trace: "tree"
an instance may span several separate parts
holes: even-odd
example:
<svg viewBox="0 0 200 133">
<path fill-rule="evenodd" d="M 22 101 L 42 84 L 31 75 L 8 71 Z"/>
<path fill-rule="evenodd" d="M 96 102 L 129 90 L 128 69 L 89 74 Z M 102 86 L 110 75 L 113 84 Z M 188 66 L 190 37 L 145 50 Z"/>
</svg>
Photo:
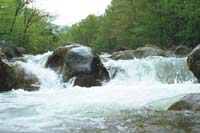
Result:
<svg viewBox="0 0 200 133">
<path fill-rule="evenodd" d="M 34 53 L 47 51 L 48 49 L 52 49 L 58 46 L 57 41 L 58 41 L 58 37 L 54 33 L 55 27 L 52 26 L 51 21 L 53 17 L 46 13 L 36 8 L 33 0 L 0 0 L 0 31 L 1 31 L 0 36 L 0 40 L 10 41 L 19 46 L 25 47 L 25 48 Z"/>
<path fill-rule="evenodd" d="M 68 37 L 69 41 L 71 41 L 84 44 L 91 46 L 94 45 L 96 38 L 97 35 L 96 35 L 98 31 L 99 21 L 97 16 L 93 15 L 89 15 L 89 16 L 78 24 L 73 25 L 69 30 L 68 33 L 69 31 Z"/>
<path fill-rule="evenodd" d="M 183 44 L 192 47 L 196 46 L 200 41 L 200 29 L 199 31 L 200 23 L 200 0 L 122 0 L 112 0 L 111 5 L 107 9 L 105 14 L 97 17 L 93 23 L 90 22 L 88 18 L 87 18 L 81 22 L 74 25 L 69 29 L 68 35 L 70 36 L 71 40 L 76 42 L 90 44 L 96 48 L 108 52 L 113 50 L 114 48 L 122 45 L 133 49 L 142 46 L 146 44 L 152 44 L 157 45 L 161 47 L 172 48 L 178 45 Z M 95 34 L 95 39 L 91 36 Z M 90 41 L 92 37 L 95 41 Z M 91 26 L 95 24 L 95 28 Z"/>
</svg>

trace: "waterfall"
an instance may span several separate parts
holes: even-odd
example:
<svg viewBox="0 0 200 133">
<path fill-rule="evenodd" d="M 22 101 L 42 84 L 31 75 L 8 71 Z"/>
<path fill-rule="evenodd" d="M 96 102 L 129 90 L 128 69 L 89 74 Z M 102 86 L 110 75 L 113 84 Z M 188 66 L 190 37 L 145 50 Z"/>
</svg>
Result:
<svg viewBox="0 0 200 133">
<path fill-rule="evenodd" d="M 27 73 L 32 73 L 37 76 L 38 80 L 39 78 L 40 85 L 40 89 L 46 89 L 61 88 L 62 86 L 61 81 L 61 75 L 60 77 L 57 73 L 50 69 L 46 68 L 45 67 L 46 62 L 48 58 L 48 56 L 52 54 L 52 52 L 47 52 L 47 53 L 40 55 L 35 56 L 29 55 L 25 55 L 24 58 L 28 61 L 26 62 L 17 62 L 26 72 Z"/>
<path fill-rule="evenodd" d="M 126 60 L 122 60 L 116 61 L 109 59 L 105 62 L 105 64 L 110 73 L 111 77 L 113 78 L 113 82 L 117 83 L 121 82 L 122 83 L 128 83 L 126 82 L 135 83 L 141 82 L 145 83 L 149 82 L 150 83 L 159 83 L 168 84 L 181 83 L 190 82 L 195 83 L 197 80 L 189 70 L 187 66 L 186 59 L 187 58 L 178 58 L 172 57 L 168 58 L 162 57 L 146 57 L 148 58 L 140 59 Z"/>
<path fill-rule="evenodd" d="M 0 132 L 13 132 L 17 131 L 30 132 L 39 132 L 70 131 L 75 128 L 75 131 L 81 131 L 80 127 L 84 128 L 105 128 L 105 120 L 112 115 L 114 111 L 140 109 L 144 107 L 152 106 L 157 108 L 164 109 L 172 103 L 186 94 L 199 92 L 200 85 L 196 83 L 196 79 L 188 69 L 186 62 L 186 58 L 177 58 L 173 57 L 169 58 L 161 57 L 148 57 L 143 59 L 123 60 L 115 61 L 105 56 L 101 57 L 104 64 L 110 73 L 111 79 L 109 82 L 105 82 L 103 86 L 99 87 L 83 88 L 85 87 L 72 87 L 73 78 L 67 85 L 62 82 L 61 76 L 52 70 L 44 67 L 47 59 L 51 52 L 35 56 L 29 55 L 24 56 L 27 60 L 27 62 L 15 62 L 17 63 L 28 72 L 35 74 L 38 78 L 40 82 L 40 90 L 35 92 L 28 92 L 21 90 L 14 90 L 10 92 L 0 94 Z"/>
</svg>

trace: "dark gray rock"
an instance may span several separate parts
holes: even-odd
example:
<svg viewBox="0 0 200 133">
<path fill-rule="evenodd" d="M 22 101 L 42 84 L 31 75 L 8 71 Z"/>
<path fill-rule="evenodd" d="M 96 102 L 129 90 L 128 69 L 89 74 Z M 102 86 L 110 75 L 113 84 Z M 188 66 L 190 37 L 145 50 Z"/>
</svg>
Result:
<svg viewBox="0 0 200 133">
<path fill-rule="evenodd" d="M 69 45 L 60 47 L 54 50 L 53 54 L 49 57 L 45 67 L 47 67 L 51 68 L 62 75 L 64 83 L 65 82 L 66 82 L 71 78 L 76 77 L 75 84 L 73 85 L 84 86 L 82 87 L 98 86 L 101 84 L 100 81 L 107 80 L 109 79 L 109 75 L 106 69 L 103 65 L 97 53 L 92 48 L 84 46 L 77 44 L 72 44 L 74 45 Z"/>
<path fill-rule="evenodd" d="M 16 79 L 14 73 L 14 69 L 10 66 L 12 65 L 10 65 L 4 60 L 0 59 L 0 92 L 9 91 L 13 89 L 16 85 Z"/>
<path fill-rule="evenodd" d="M 198 80 L 200 80 L 200 43 L 189 55 L 187 59 L 187 63 L 190 70 L 191 70 L 195 77 L 197 77 Z"/>
<path fill-rule="evenodd" d="M 23 89 L 27 91 L 34 91 L 39 89 L 39 86 L 36 86 L 39 84 L 38 79 L 34 74 L 30 73 L 28 73 L 18 65 L 14 65 L 9 63 L 8 61 L 4 59 L 0 59 L 0 92 L 4 92 L 9 91 L 13 89 Z"/>
<path fill-rule="evenodd" d="M 183 57 L 181 56 L 187 56 L 191 51 L 191 49 L 190 48 L 186 46 L 181 45 L 179 46 L 175 49 L 175 55 Z"/>
<path fill-rule="evenodd" d="M 6 58 L 7 59 L 11 59 L 15 57 L 19 57 L 23 55 L 22 54 L 20 50 L 13 44 L 3 41 L 0 41 L 0 56 Z"/>
<path fill-rule="evenodd" d="M 116 52 L 128 50 L 128 47 L 123 45 L 122 45 L 115 47 L 113 51 L 114 52 Z"/>
<path fill-rule="evenodd" d="M 16 86 L 13 88 L 18 89 L 23 89 L 27 91 L 34 91 L 39 90 L 39 84 L 40 84 L 38 79 L 36 75 L 35 76 L 32 72 L 28 72 L 23 69 L 23 68 L 16 64 L 16 65 L 13 66 L 14 70 L 14 72 L 16 80 Z"/>
</svg>

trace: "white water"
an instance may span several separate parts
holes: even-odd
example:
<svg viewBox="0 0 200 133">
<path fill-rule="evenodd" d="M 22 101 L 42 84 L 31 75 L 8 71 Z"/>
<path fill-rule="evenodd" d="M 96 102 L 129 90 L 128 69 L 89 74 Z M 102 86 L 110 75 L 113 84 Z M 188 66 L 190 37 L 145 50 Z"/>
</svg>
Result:
<svg viewBox="0 0 200 133">
<path fill-rule="evenodd" d="M 195 83 L 196 80 L 192 74 L 188 70 L 186 63 L 186 58 L 174 58 L 150 57 L 143 59 L 138 59 L 126 61 L 114 61 L 106 58 L 104 64 L 109 70 L 110 74 L 113 78 L 110 82 L 106 83 L 101 87 L 84 88 L 82 87 L 73 87 L 69 84 L 63 85 L 61 81 L 60 76 L 51 70 L 44 67 L 47 57 L 52 53 L 46 53 L 46 54 L 35 56 L 25 56 L 29 59 L 27 63 L 18 62 L 27 72 L 31 72 L 37 75 L 41 83 L 40 91 L 32 92 L 28 92 L 21 90 L 14 91 L 0 94 L 0 132 L 34 132 L 77 131 L 85 131 L 82 129 L 103 129 L 107 126 L 104 123 L 108 116 L 117 111 L 124 110 L 140 109 L 144 107 L 152 106 L 155 108 L 165 109 L 172 103 L 186 94 L 200 92 L 200 85 Z M 114 74 L 117 69 L 118 73 Z"/>
</svg>

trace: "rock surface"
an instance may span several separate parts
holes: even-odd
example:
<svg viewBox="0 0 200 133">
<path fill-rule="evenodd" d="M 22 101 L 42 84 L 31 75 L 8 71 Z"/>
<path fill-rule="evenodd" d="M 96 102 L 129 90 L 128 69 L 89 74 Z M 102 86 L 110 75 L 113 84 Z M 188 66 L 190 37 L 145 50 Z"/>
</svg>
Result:
<svg viewBox="0 0 200 133">
<path fill-rule="evenodd" d="M 0 56 L 7 59 L 11 59 L 15 57 L 19 57 L 23 55 L 22 54 L 20 50 L 15 46 L 12 44 L 2 41 L 0 41 Z"/>
<path fill-rule="evenodd" d="M 183 46 L 182 45 L 178 46 L 175 50 L 175 55 L 183 57 L 181 56 L 187 56 L 191 51 L 191 49 L 186 46 Z"/>
<path fill-rule="evenodd" d="M 128 47 L 124 46 L 125 45 L 121 45 L 116 47 L 115 47 L 113 51 L 114 52 L 116 52 L 128 50 Z"/>
<path fill-rule="evenodd" d="M 189 55 L 187 59 L 187 63 L 190 70 L 191 70 L 195 77 L 197 77 L 198 80 L 200 80 L 200 43 Z"/>
<path fill-rule="evenodd" d="M 14 69 L 5 61 L 1 59 L 0 60 L 0 92 L 9 91 L 13 89 L 16 85 L 16 79 L 14 73 Z"/>
<path fill-rule="evenodd" d="M 76 77 L 75 84 L 73 85 L 84 86 L 82 87 L 98 86 L 101 84 L 100 81 L 107 80 L 109 79 L 109 75 L 106 69 L 103 65 L 97 53 L 91 48 L 77 44 L 72 44 L 74 45 L 63 46 L 58 48 L 54 50 L 53 54 L 49 57 L 46 66 L 54 70 L 62 75 L 64 83 L 65 82 L 66 82 L 71 78 Z"/>
<path fill-rule="evenodd" d="M 171 106 L 170 105 L 169 110 L 180 110 L 178 111 L 183 110 L 187 110 L 196 111 L 200 111 L 200 93 L 196 94 L 191 94 L 184 97 L 182 99 L 175 103 Z"/>
<path fill-rule="evenodd" d="M 30 72 L 25 71 L 23 68 L 18 65 L 16 65 L 12 68 L 14 68 L 14 72 L 16 80 L 16 86 L 13 88 L 18 89 L 23 89 L 27 91 L 34 91 L 39 90 L 39 81 L 37 77 L 37 76 Z"/>
<path fill-rule="evenodd" d="M 198 113 L 191 112 L 187 111 L 156 111 L 146 110 L 142 111 L 142 110 L 137 111 L 131 110 L 133 111 L 120 111 L 120 113 L 113 113 L 110 119 L 108 120 L 106 119 L 104 123 L 106 124 L 105 129 L 101 130 L 103 131 L 114 132 L 126 132 L 145 133 L 199 133 L 200 131 L 200 125 L 199 127 L 200 121 L 200 114 Z"/>
<path fill-rule="evenodd" d="M 111 57 L 112 59 L 117 60 L 122 59 L 120 60 L 125 60 L 137 58 L 144 58 L 150 56 L 166 56 L 165 50 L 164 52 L 162 49 L 161 49 L 157 47 L 141 47 L 135 50 L 127 50 L 116 52 L 113 53 Z"/>
<path fill-rule="evenodd" d="M 125 51 L 114 52 L 111 56 L 112 59 L 117 60 L 123 60 L 134 59 L 135 57 L 135 50 L 123 50 Z"/>
<path fill-rule="evenodd" d="M 19 49 L 12 44 L 2 41 L 0 41 L 0 92 L 9 91 L 13 89 L 24 89 L 28 91 L 36 90 L 39 88 L 33 85 L 38 82 L 38 80 L 35 75 L 34 75 L 30 73 L 26 73 L 20 66 L 13 63 L 14 62 L 17 60 L 24 59 L 20 57 L 22 56 L 22 50 Z"/>
<path fill-rule="evenodd" d="M 0 59 L 0 92 L 11 91 L 9 90 L 16 89 L 23 89 L 27 91 L 34 91 L 39 89 L 38 85 L 37 87 L 38 82 L 38 78 L 34 75 L 32 73 L 28 73 L 23 69 L 19 66 L 18 65 L 14 65 L 10 64 L 5 60 Z"/>
</svg>

